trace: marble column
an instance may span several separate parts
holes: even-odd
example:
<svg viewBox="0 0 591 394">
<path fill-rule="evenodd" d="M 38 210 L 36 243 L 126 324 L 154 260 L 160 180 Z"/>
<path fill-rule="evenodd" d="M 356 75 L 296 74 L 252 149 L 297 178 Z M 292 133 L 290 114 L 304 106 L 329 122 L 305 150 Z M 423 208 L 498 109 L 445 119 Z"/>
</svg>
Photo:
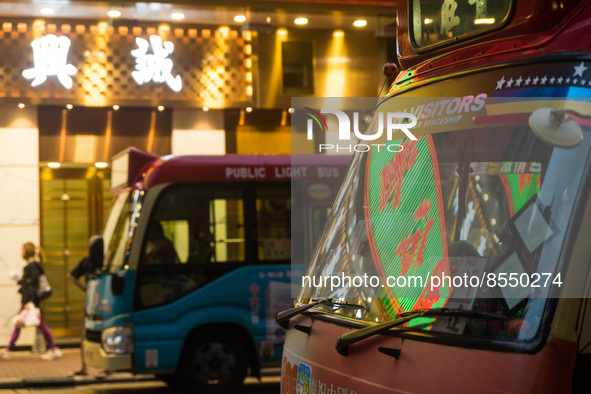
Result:
<svg viewBox="0 0 591 394">
<path fill-rule="evenodd" d="M 10 319 L 20 310 L 20 295 L 17 291 L 19 286 L 8 277 L 11 271 L 22 272 L 24 261 L 21 256 L 21 247 L 23 243 L 29 241 L 39 244 L 40 236 L 39 149 L 39 137 L 36 107 L 18 109 L 15 104 L 13 107 L 0 107 L 0 300 L 0 346 L 5 346 L 11 334 Z M 32 339 L 23 334 L 18 343 L 23 344 L 31 343 Z"/>
</svg>

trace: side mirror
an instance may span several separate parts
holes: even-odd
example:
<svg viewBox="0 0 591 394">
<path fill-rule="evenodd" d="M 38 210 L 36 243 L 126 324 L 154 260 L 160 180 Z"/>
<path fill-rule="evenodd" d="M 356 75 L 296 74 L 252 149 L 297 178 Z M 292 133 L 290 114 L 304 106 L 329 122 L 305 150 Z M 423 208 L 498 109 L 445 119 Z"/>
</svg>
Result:
<svg viewBox="0 0 591 394">
<path fill-rule="evenodd" d="M 94 274 L 102 269 L 104 256 L 104 242 L 102 236 L 93 236 L 89 242 L 89 252 L 88 254 L 90 262 L 90 272 Z"/>
</svg>

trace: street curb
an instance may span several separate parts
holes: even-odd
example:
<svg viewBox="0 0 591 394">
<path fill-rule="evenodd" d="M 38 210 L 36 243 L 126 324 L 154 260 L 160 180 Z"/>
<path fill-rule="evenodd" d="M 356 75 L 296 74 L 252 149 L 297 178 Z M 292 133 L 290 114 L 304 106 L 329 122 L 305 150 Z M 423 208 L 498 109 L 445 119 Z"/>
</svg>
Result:
<svg viewBox="0 0 591 394">
<path fill-rule="evenodd" d="M 110 377 L 108 376 L 104 378 L 86 377 L 65 377 L 35 378 L 37 379 L 29 378 L 22 379 L 20 378 L 0 379 L 0 389 L 17 389 L 40 388 L 62 387 L 84 385 L 103 383 L 120 383 L 141 382 L 159 380 L 153 375 L 136 375 L 138 376 L 124 377 Z"/>
</svg>

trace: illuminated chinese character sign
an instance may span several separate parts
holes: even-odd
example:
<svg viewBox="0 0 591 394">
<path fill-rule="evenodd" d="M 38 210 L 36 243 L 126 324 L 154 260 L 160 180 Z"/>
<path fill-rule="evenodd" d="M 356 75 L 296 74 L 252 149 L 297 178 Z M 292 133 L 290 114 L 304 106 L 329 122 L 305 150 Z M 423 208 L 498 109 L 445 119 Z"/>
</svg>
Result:
<svg viewBox="0 0 591 394">
<path fill-rule="evenodd" d="M 179 92 L 182 88 L 182 81 L 180 75 L 172 76 L 173 61 L 168 56 L 174 52 L 174 44 L 169 41 L 163 42 L 159 36 L 155 35 L 150 35 L 149 41 L 139 37 L 136 38 L 136 43 L 139 48 L 131 51 L 131 55 L 135 57 L 136 63 L 135 71 L 131 73 L 135 81 L 140 85 L 152 81 L 156 83 L 161 83 L 165 82 L 174 92 Z M 147 53 L 151 46 L 152 53 Z"/>
<path fill-rule="evenodd" d="M 19 22 L 7 22 L 2 23 L 0 54 L 4 64 L 18 69 L 18 78 L 5 78 L 0 80 L 0 96 L 47 105 L 71 103 L 75 105 L 98 106 L 122 105 L 129 106 L 152 106 L 156 102 L 182 102 L 195 107 L 207 106 L 211 108 L 232 107 L 251 102 L 253 97 L 252 32 L 233 29 L 227 31 L 199 25 L 175 27 L 172 32 L 161 30 L 157 27 L 129 25 L 111 26 L 105 23 L 75 22 L 57 24 L 51 21 L 37 25 L 33 21 Z"/>
<path fill-rule="evenodd" d="M 373 149 L 368 159 L 369 184 L 367 185 L 366 196 L 368 214 L 371 218 L 370 233 L 371 247 L 377 271 L 385 277 L 405 277 L 408 283 L 412 282 L 414 277 L 421 277 L 426 284 L 430 276 L 449 272 L 441 196 L 441 188 L 437 173 L 437 163 L 431 136 L 423 136 L 417 141 L 404 139 L 390 142 L 405 146 L 401 152 L 393 153 L 386 149 Z M 403 311 L 419 308 L 431 308 L 442 307 L 449 296 L 450 291 L 449 287 L 442 287 L 432 290 L 427 286 L 386 287 L 380 299 L 386 312 L 392 316 Z"/>
<path fill-rule="evenodd" d="M 53 34 L 49 34 L 43 37 L 35 39 L 31 44 L 33 49 L 34 63 L 34 68 L 24 70 L 22 74 L 24 78 L 33 80 L 31 84 L 32 88 L 46 82 L 48 76 L 56 76 L 61 84 L 68 89 L 72 88 L 73 82 L 71 76 L 75 75 L 77 71 L 76 67 L 71 64 L 67 64 L 67 57 L 71 42 L 69 38 L 64 36 L 59 37 Z"/>
</svg>

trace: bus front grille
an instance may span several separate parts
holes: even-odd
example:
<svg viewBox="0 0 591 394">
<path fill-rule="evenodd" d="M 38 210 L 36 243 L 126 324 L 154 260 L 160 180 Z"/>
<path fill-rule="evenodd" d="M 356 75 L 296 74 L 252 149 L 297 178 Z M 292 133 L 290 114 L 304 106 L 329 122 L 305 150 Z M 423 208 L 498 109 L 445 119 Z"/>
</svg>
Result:
<svg viewBox="0 0 591 394">
<path fill-rule="evenodd" d="M 101 342 L 101 333 L 100 331 L 92 330 L 86 330 L 85 338 L 90 342 L 99 343 Z"/>
</svg>

